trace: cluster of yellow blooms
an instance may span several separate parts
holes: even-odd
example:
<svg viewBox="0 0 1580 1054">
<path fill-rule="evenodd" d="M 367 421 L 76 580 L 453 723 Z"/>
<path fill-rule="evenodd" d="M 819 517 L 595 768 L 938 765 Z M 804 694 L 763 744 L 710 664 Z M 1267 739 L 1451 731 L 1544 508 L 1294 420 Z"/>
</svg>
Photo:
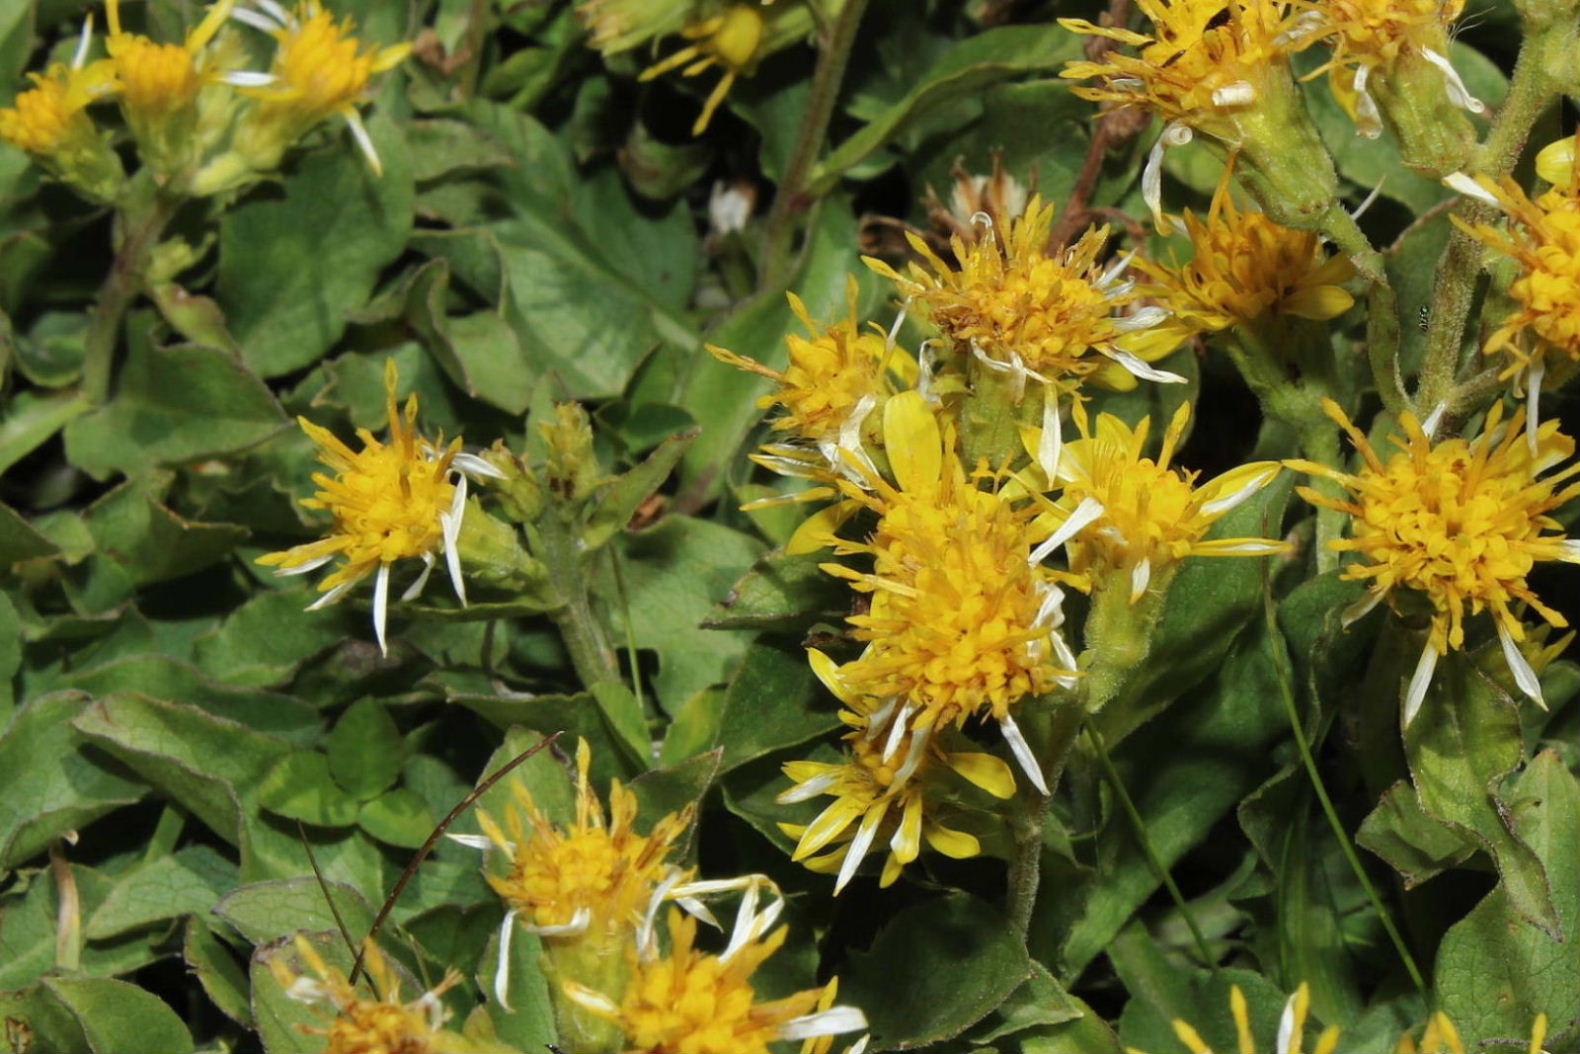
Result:
<svg viewBox="0 0 1580 1054">
<path fill-rule="evenodd" d="M 1048 247 L 1052 211 L 1033 197 L 1001 238 L 989 220 L 976 239 L 954 238 L 951 264 L 912 237 L 919 260 L 903 273 L 876 259 L 867 261 L 937 333 L 919 362 L 880 327 L 862 333 L 852 307 L 847 317 L 819 329 L 794 305 L 815 336 L 789 340 L 787 368 L 772 370 L 724 348 L 709 348 L 722 361 L 766 375 L 777 383 L 762 405 L 784 407 L 758 462 L 815 485 L 784 500 L 836 500 L 805 521 L 787 546 L 792 553 L 822 550 L 859 561 L 823 564 L 866 599 L 847 621 L 861 653 L 843 664 L 813 649 L 811 667 L 842 704 L 848 752 L 843 763 L 791 762 L 784 804 L 830 795 L 834 799 L 811 823 L 783 825 L 799 841 L 794 855 L 815 870 L 835 872 L 841 890 L 880 839 L 889 848 L 880 883 L 892 883 L 925 843 L 951 857 L 976 855 L 981 841 L 949 818 L 969 819 L 971 786 L 1001 800 L 1015 794 L 1014 771 L 996 755 L 973 748 L 965 730 L 980 720 L 995 723 L 1027 782 L 1046 794 L 1044 763 L 1017 720 L 1026 706 L 1073 698 L 1083 673 L 1062 632 L 1065 589 L 1117 593 L 1127 605 L 1156 601 L 1185 557 L 1279 554 L 1287 544 L 1262 538 L 1205 538 L 1213 523 L 1272 481 L 1280 467 L 1268 461 L 1242 466 L 1202 485 L 1169 463 L 1188 419 L 1183 408 L 1172 421 L 1156 459 L 1146 453 L 1147 430 L 1102 413 L 1093 424 L 1081 405 L 1083 388 L 1183 380 L 1153 365 L 1179 342 L 1157 337 L 1171 316 L 1159 307 L 1135 307 L 1138 291 L 1126 258 L 1101 261 L 1107 230 L 1089 230 L 1068 250 Z M 1065 443 L 1061 418 L 1071 414 L 1081 435 Z M 991 389 L 1000 421 L 979 419 Z"/>
<path fill-rule="evenodd" d="M 8 108 L 0 109 L 0 139 L 28 152 L 50 173 L 93 198 L 114 202 L 126 183 L 109 131 L 96 124 L 90 108 L 104 101 L 118 104 L 142 161 L 164 188 L 200 197 L 235 189 L 276 168 L 287 150 L 326 119 L 344 119 L 376 172 L 380 161 L 357 110 L 367 97 L 372 76 L 395 66 L 409 54 L 409 44 L 369 49 L 356 39 L 350 19 L 338 20 L 316 0 L 300 0 L 292 11 L 274 0 L 216 0 L 181 43 L 158 42 L 123 28 L 119 0 L 104 0 L 108 27 L 103 58 L 94 58 L 93 21 L 90 15 L 71 63 L 52 63 Z M 231 20 L 261 30 L 275 40 L 274 58 L 266 71 L 243 69 L 248 50 L 228 24 Z"/>
</svg>

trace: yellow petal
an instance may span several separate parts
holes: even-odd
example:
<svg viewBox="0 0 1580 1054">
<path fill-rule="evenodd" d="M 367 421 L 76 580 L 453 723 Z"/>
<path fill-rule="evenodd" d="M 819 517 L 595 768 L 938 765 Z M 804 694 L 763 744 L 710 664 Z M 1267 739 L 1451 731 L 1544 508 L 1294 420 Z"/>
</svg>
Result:
<svg viewBox="0 0 1580 1054">
<path fill-rule="evenodd" d="M 1282 305 L 1285 312 L 1299 317 L 1316 320 L 1328 320 L 1344 313 L 1354 304 L 1354 297 L 1341 287 L 1334 285 L 1319 285 L 1298 290 L 1285 298 Z"/>
<path fill-rule="evenodd" d="M 824 653 L 814 648 L 808 648 L 808 662 L 816 676 L 833 695 L 847 705 L 854 707 L 859 705 L 860 695 L 851 691 L 845 682 L 838 664 Z"/>
<path fill-rule="evenodd" d="M 977 838 L 967 833 L 949 829 L 935 823 L 924 824 L 923 833 L 928 843 L 932 848 L 945 855 L 957 859 L 964 859 L 980 854 L 980 844 Z"/>
<path fill-rule="evenodd" d="M 943 456 L 941 435 L 937 420 L 930 406 L 918 391 L 901 392 L 886 402 L 884 412 L 884 438 L 885 450 L 897 482 L 903 491 L 914 492 L 935 487 L 941 477 Z"/>
<path fill-rule="evenodd" d="M 1011 768 L 1001 759 L 991 754 L 975 752 L 948 753 L 945 760 L 949 767 L 971 783 L 1000 799 L 1008 799 L 1014 795 L 1016 787 Z"/>
<path fill-rule="evenodd" d="M 785 549 L 787 555 L 805 555 L 827 547 L 833 542 L 835 533 L 860 507 L 855 501 L 841 501 L 817 511 L 798 526 L 787 543 Z"/>
</svg>

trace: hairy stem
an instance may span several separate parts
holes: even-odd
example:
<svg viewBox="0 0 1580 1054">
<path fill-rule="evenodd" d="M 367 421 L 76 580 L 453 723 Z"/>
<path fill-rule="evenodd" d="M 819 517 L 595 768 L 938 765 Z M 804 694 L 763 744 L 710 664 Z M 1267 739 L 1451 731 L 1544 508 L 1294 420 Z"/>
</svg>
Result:
<svg viewBox="0 0 1580 1054">
<path fill-rule="evenodd" d="M 1007 914 L 1014 929 L 1024 939 L 1028 933 L 1040 881 L 1040 861 L 1051 798 L 1026 784 L 1011 806 L 1011 823 L 1015 841 L 1015 854 L 1010 863 L 1008 874 Z M 1041 765 L 1044 780 L 1051 793 L 1056 791 L 1083 717 L 1083 707 L 1078 700 L 1068 700 L 1023 716 L 1020 725 Z"/>
<path fill-rule="evenodd" d="M 92 406 L 102 405 L 108 398 L 113 376 L 114 358 L 124 317 L 141 289 L 150 254 L 176 211 L 178 200 L 156 190 L 147 210 L 139 215 L 125 210 L 117 216 L 117 227 L 122 235 L 112 267 L 102 286 L 90 315 L 85 342 L 82 388 L 83 394 Z"/>
<path fill-rule="evenodd" d="M 763 262 L 758 284 L 759 291 L 772 288 L 787 280 L 794 254 L 793 245 L 797 217 L 809 209 L 808 190 L 809 178 L 823 146 L 842 80 L 867 0 L 846 0 L 823 42 L 810 84 L 808 100 L 789 161 L 765 223 Z"/>
</svg>

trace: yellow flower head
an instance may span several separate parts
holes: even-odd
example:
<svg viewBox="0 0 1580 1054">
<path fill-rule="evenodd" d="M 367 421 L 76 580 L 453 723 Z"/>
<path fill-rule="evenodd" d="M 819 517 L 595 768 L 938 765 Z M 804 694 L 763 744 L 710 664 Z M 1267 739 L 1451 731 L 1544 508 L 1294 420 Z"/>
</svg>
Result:
<svg viewBox="0 0 1580 1054">
<path fill-rule="evenodd" d="M 111 200 L 125 180 L 121 162 L 86 111 L 88 105 L 114 92 L 114 72 L 110 60 L 85 61 L 91 34 L 91 21 L 85 28 L 72 64 L 53 63 L 44 73 L 29 74 L 33 87 L 18 94 L 11 107 L 0 109 L 0 140 L 28 152 L 40 165 L 56 177 L 70 182 L 92 197 Z"/>
<path fill-rule="evenodd" d="M 771 1043 L 859 1030 L 867 1024 L 860 1011 L 850 1007 L 818 1008 L 825 989 L 813 988 L 772 1002 L 759 1002 L 751 984 L 752 973 L 781 947 L 788 932 L 782 927 L 762 939 L 750 940 L 722 955 L 707 954 L 695 948 L 696 921 L 671 908 L 668 923 L 670 947 L 667 957 L 646 959 L 631 949 L 631 978 L 619 1000 L 571 982 L 564 985 L 567 996 L 591 1012 L 616 1024 L 625 1036 L 625 1050 L 634 1054 L 767 1054 Z"/>
<path fill-rule="evenodd" d="M 232 12 L 236 0 L 220 0 L 210 6 L 201 22 L 189 32 L 183 44 L 159 43 L 141 35 L 124 32 L 121 24 L 118 0 L 105 0 L 109 30 L 107 48 L 113 66 L 122 104 L 135 130 L 138 124 L 167 118 L 192 105 L 203 87 L 217 79 L 219 74 L 205 54 L 208 46 Z"/>
<path fill-rule="evenodd" d="M 1483 176 L 1479 181 L 1456 175 L 1446 180 L 1452 187 L 1496 206 L 1509 217 L 1506 231 L 1484 223 L 1468 225 L 1455 216 L 1454 221 L 1480 242 L 1518 262 L 1519 273 L 1507 291 L 1518 306 L 1506 316 L 1482 349 L 1489 355 L 1505 350 L 1511 358 L 1505 376 L 1535 368 L 1539 384 L 1544 355 L 1551 351 L 1580 363 L 1580 171 L 1572 161 L 1573 140 L 1568 140 L 1571 160 L 1565 165 L 1558 150 L 1550 154 L 1544 167 L 1562 180 L 1533 199 L 1508 176 L 1498 183 Z"/>
<path fill-rule="evenodd" d="M 576 822 L 562 829 L 548 821 L 519 782 L 512 785 L 516 802 L 505 814 L 503 828 L 480 809 L 479 822 L 492 844 L 508 857 L 511 866 L 505 875 L 487 877 L 490 884 L 530 931 L 556 938 L 574 937 L 590 931 L 597 935 L 636 928 L 656 886 L 679 870 L 670 860 L 675 842 L 691 823 L 691 809 L 664 817 L 645 836 L 635 831 L 636 798 L 616 780 L 610 785 L 608 818 L 589 782 L 590 751 L 584 739 L 577 746 Z"/>
<path fill-rule="evenodd" d="M 774 419 L 771 425 L 819 448 L 834 468 L 843 464 L 838 452 L 841 447 L 855 454 L 860 446 L 860 428 L 867 415 L 900 384 L 915 381 L 916 364 L 907 353 L 891 344 L 877 325 L 863 333 L 856 316 L 857 285 L 852 277 L 847 284 L 847 315 L 825 327 L 812 320 L 799 296 L 787 293 L 792 310 L 810 336 L 786 335 L 789 363 L 782 372 L 718 346 L 706 345 L 709 352 L 722 362 L 775 380 L 778 388 L 757 400 L 761 409 L 781 406 L 785 412 Z"/>
<path fill-rule="evenodd" d="M 873 571 L 866 574 L 833 562 L 822 566 L 826 572 L 851 580 L 858 591 L 873 594 L 869 611 L 849 617 L 856 639 L 869 643 L 862 655 L 842 668 L 841 677 L 851 694 L 900 702 L 895 720 L 921 735 L 983 715 L 997 721 L 1033 783 L 1042 787 L 1042 775 L 1010 712 L 1022 700 L 1072 683 L 1074 658 L 1057 631 L 1062 622 L 1060 575 L 1040 565 L 1060 540 L 1040 533 L 1031 507 L 1013 504 L 1007 490 L 986 491 L 965 474 L 951 443 L 919 392 L 895 395 L 885 407 L 884 443 L 896 485 L 876 476 L 868 480 L 871 490 L 841 480 L 850 501 L 830 521 L 862 505 L 879 515 L 874 533 L 864 542 L 825 537 L 841 555 L 862 554 L 873 559 Z"/>
<path fill-rule="evenodd" d="M 792 858 L 816 872 L 837 872 L 836 895 L 849 882 L 872 845 L 888 844 L 889 850 L 879 883 L 887 888 L 919 854 L 923 839 L 934 849 L 956 859 L 978 855 L 981 847 L 974 836 L 945 826 L 940 819 L 937 799 L 945 770 L 950 770 L 1000 799 L 1012 797 L 1016 786 L 1009 766 L 993 755 L 978 752 L 945 750 L 930 732 L 906 727 L 904 707 L 891 703 L 873 711 L 874 701 L 847 682 L 843 670 L 821 651 L 808 651 L 813 671 L 847 708 L 839 716 L 853 731 L 846 736 L 850 751 L 842 763 L 797 761 L 786 763 L 783 771 L 796 784 L 776 798 L 783 805 L 826 795 L 836 798 L 809 825 L 780 824 L 781 829 L 799 841 Z"/>
<path fill-rule="evenodd" d="M 894 282 L 903 296 L 943 333 L 959 352 L 972 354 L 990 368 L 1045 382 L 1062 391 L 1074 391 L 1087 377 L 1112 388 L 1131 389 L 1137 376 L 1155 380 L 1180 380 L 1146 365 L 1174 348 L 1154 345 L 1144 332 L 1163 320 L 1163 311 L 1149 307 L 1128 316 L 1115 315 L 1116 310 L 1132 303 L 1139 295 L 1119 280 L 1123 264 L 1105 269 L 1096 260 L 1108 234 L 1107 228 L 1089 230 L 1073 247 L 1052 254 L 1047 250 L 1054 209 L 1033 196 L 1024 213 L 1011 222 L 1002 240 L 990 229 L 972 244 L 956 236 L 950 241 L 959 269 L 948 266 L 919 236 L 908 234 L 909 243 L 926 264 L 911 263 L 904 276 L 877 258 L 863 258 L 868 267 Z"/>
<path fill-rule="evenodd" d="M 1140 0 L 1139 6 L 1155 27 L 1151 36 L 1118 27 L 1101 27 L 1083 19 L 1061 18 L 1059 24 L 1075 32 L 1107 38 L 1137 48 L 1135 56 L 1112 52 L 1101 61 L 1075 61 L 1068 63 L 1060 75 L 1069 79 L 1098 81 L 1072 89 L 1080 98 L 1142 108 L 1169 122 L 1178 122 L 1212 133 L 1218 115 L 1254 105 L 1266 92 L 1269 80 L 1287 76 L 1287 47 L 1282 37 L 1290 25 L 1290 4 L 1275 0 Z"/>
<path fill-rule="evenodd" d="M 691 44 L 642 71 L 640 81 L 648 81 L 683 65 L 682 76 L 694 76 L 716 65 L 724 70 L 723 76 L 707 98 L 700 114 L 693 125 L 692 135 L 701 135 L 738 77 L 750 73 L 763 53 L 763 46 L 767 30 L 767 19 L 760 3 L 754 2 L 732 4 L 715 14 L 693 18 L 680 32 Z"/>
<path fill-rule="evenodd" d="M 1064 489 L 1049 518 L 1065 530 L 1074 530 L 1068 547 L 1073 572 L 1125 576 L 1133 603 L 1147 591 L 1154 574 L 1168 572 L 1187 556 L 1259 556 L 1289 551 L 1286 543 L 1256 537 L 1204 539 L 1213 523 L 1272 481 L 1280 469 L 1278 462 L 1254 462 L 1239 466 L 1198 487 L 1195 473 L 1171 467 L 1172 458 L 1189 418 L 1189 404 L 1180 405 L 1164 434 L 1161 451 L 1155 460 L 1144 455 L 1151 419 L 1132 429 L 1112 414 L 1099 415 L 1094 432 L 1089 429 L 1085 413 L 1076 409 L 1081 437 L 1065 445 L 1058 463 L 1057 482 Z"/>
<path fill-rule="evenodd" d="M 303 1029 L 326 1036 L 326 1054 L 433 1054 L 457 1051 L 465 1045 L 460 1036 L 441 1030 L 448 1015 L 438 997 L 462 979 L 452 970 L 436 987 L 408 1004 L 400 1000 L 400 982 L 387 960 L 371 941 L 364 945 L 364 959 L 377 999 L 361 997 L 342 972 L 326 963 L 306 937 L 298 936 L 295 943 L 297 954 L 317 976 L 294 975 L 278 956 L 268 962 L 279 984 L 291 997 L 306 1002 L 327 1003 L 336 1012 L 327 1029 Z"/>
<path fill-rule="evenodd" d="M 1367 86 L 1375 76 L 1380 87 L 1384 81 L 1411 77 L 1408 65 L 1424 61 L 1437 69 L 1446 98 L 1454 105 L 1473 113 L 1482 113 L 1486 106 L 1472 96 L 1447 57 L 1450 28 L 1464 8 L 1464 0 L 1323 0 L 1298 17 L 1289 35 L 1299 47 L 1324 38 L 1333 49 L 1329 61 L 1307 76 L 1311 78 L 1328 71 L 1337 98 L 1354 117 L 1361 135 L 1374 138 L 1382 132 L 1379 109 Z"/>
<path fill-rule="evenodd" d="M 1356 270 L 1346 255 L 1324 256 L 1318 234 L 1286 228 L 1256 210 L 1240 210 L 1233 200 L 1225 173 L 1205 219 L 1187 210 L 1181 223 L 1193 246 L 1191 261 L 1171 267 L 1141 259 L 1135 265 L 1155 281 L 1141 292 L 1162 299 L 1173 315 L 1163 326 L 1175 326 L 1183 333 L 1217 332 L 1267 317 L 1290 316 L 1318 320 L 1334 319 L 1352 306 L 1354 298 L 1339 284 L 1353 277 Z"/>
<path fill-rule="evenodd" d="M 1291 467 L 1338 481 L 1351 495 L 1341 500 L 1304 487 L 1298 493 L 1315 505 L 1341 510 L 1351 516 L 1351 538 L 1332 541 L 1332 548 L 1358 554 L 1360 559 L 1346 567 L 1345 577 L 1370 582 L 1369 603 L 1405 591 L 1426 598 L 1433 610 L 1428 640 L 1405 700 L 1404 723 L 1409 724 L 1426 692 L 1438 656 L 1464 645 L 1464 615 L 1490 610 L 1516 683 L 1536 701 L 1542 701 L 1539 681 L 1516 645 L 1526 635 L 1514 605 L 1523 602 L 1556 628 L 1567 625 L 1563 615 L 1541 603 L 1525 582 L 1536 561 L 1580 562 L 1580 542 L 1565 540 L 1551 512 L 1580 493 L 1580 483 L 1562 484 L 1580 470 L 1576 463 L 1543 480 L 1537 477 L 1574 454 L 1574 441 L 1558 432 L 1557 422 L 1547 422 L 1536 431 L 1534 447 L 1520 439 L 1523 410 L 1505 425 L 1495 404 L 1479 436 L 1433 442 L 1412 414 L 1400 415 L 1405 438 L 1390 437 L 1397 449 L 1384 460 L 1335 403 L 1327 401 L 1324 409 L 1347 431 L 1365 462 L 1353 475 L 1311 462 L 1290 462 Z"/>
<path fill-rule="evenodd" d="M 300 425 L 319 447 L 319 460 L 335 474 L 314 473 L 313 480 L 322 489 L 300 503 L 306 508 L 328 511 L 334 522 L 324 539 L 260 557 L 258 562 L 286 575 L 310 572 L 338 558 L 341 564 L 318 585 L 323 595 L 309 610 L 333 603 L 366 577 L 375 575 L 374 624 L 381 650 L 385 648 L 385 625 L 391 567 L 398 559 L 419 558 L 425 565 L 423 573 L 401 599 L 416 597 L 441 550 L 446 556 L 452 582 L 463 605 L 466 599 L 455 542 L 461 525 L 467 490 L 464 472 L 497 478 L 500 473 L 480 457 L 461 453 L 459 437 L 447 447 L 423 437 L 416 429 L 417 397 L 412 394 L 401 411 L 396 398 L 398 375 L 392 359 L 385 369 L 389 442 L 381 442 L 365 429 L 357 431 L 363 448 L 356 452 L 323 427 L 299 417 Z"/>
<path fill-rule="evenodd" d="M 292 13 L 274 3 L 265 4 L 263 12 L 241 9 L 235 14 L 273 36 L 278 46 L 269 74 L 244 91 L 256 100 L 257 107 L 242 128 L 240 146 L 259 169 L 274 168 L 285 149 L 322 122 L 337 115 L 346 122 L 375 172 L 382 171 L 380 162 L 357 108 L 367 97 L 372 76 L 393 69 L 411 53 L 408 42 L 384 48 L 367 46 L 354 35 L 355 24 L 349 16 L 338 22 L 317 0 L 300 0 Z"/>
</svg>

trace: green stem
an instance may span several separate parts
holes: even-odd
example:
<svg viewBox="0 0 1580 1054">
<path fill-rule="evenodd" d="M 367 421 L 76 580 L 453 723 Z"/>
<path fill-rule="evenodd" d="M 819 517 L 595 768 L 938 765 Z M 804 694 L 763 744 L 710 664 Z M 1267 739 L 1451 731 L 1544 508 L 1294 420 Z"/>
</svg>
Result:
<svg viewBox="0 0 1580 1054">
<path fill-rule="evenodd" d="M 141 289 L 149 256 L 178 207 L 179 200 L 155 190 L 147 212 L 137 217 L 124 210 L 117 217 L 117 227 L 125 230 L 110 271 L 103 284 L 90 315 L 85 342 L 82 389 L 90 405 L 101 406 L 109 397 L 113 374 L 114 358 L 119 341 L 122 320 Z"/>
<path fill-rule="evenodd" d="M 822 147 L 867 0 L 846 0 L 822 45 L 810 85 L 808 101 L 787 166 L 765 223 L 763 264 L 758 284 L 759 290 L 774 288 L 787 280 L 791 265 L 796 217 L 808 209 L 807 190 L 810 176 Z"/>
<path fill-rule="evenodd" d="M 1402 936 L 1385 907 L 1356 853 L 1352 842 L 1327 792 L 1299 717 L 1292 688 L 1292 676 L 1286 655 L 1281 647 L 1274 649 L 1279 688 L 1302 761 L 1325 816 L 1352 871 L 1361 885 L 1418 991 L 1426 995 L 1428 988 Z M 1271 610 L 1268 617 L 1273 631 L 1278 632 Z"/>
<path fill-rule="evenodd" d="M 1572 25 L 1552 26 L 1545 32 L 1529 36 L 1521 50 L 1508 93 L 1494 119 L 1485 141 L 1476 148 L 1470 164 L 1471 174 L 1496 177 L 1507 173 L 1518 159 L 1532 126 L 1558 94 L 1563 79 L 1553 73 L 1570 66 L 1576 30 Z M 1415 403 L 1419 413 L 1426 414 L 1451 398 L 1458 378 L 1460 354 L 1477 281 L 1481 273 L 1482 246 L 1456 225 L 1437 267 L 1432 297 L 1432 323 L 1428 336 Z M 1471 224 L 1492 220 L 1496 210 L 1485 203 L 1466 198 L 1454 211 L 1463 222 Z"/>
<path fill-rule="evenodd" d="M 1045 796 L 1029 785 L 1023 785 L 1010 815 L 1015 844 L 1015 854 L 1010 863 L 1008 874 L 1007 915 L 1016 932 L 1024 939 L 1028 932 L 1040 882 L 1040 863 L 1045 829 L 1051 807 L 1051 794 L 1056 791 L 1082 720 L 1083 708 L 1077 700 L 1067 700 L 1022 716 L 1020 725 L 1042 767 L 1043 777 L 1050 794 Z"/>
<path fill-rule="evenodd" d="M 550 615 L 560 633 L 574 668 L 584 687 L 589 690 L 603 683 L 622 683 L 616 654 L 609 642 L 607 633 L 592 604 L 585 567 L 578 547 L 575 526 L 564 517 L 563 510 L 555 508 L 539 520 L 538 533 L 542 563 L 547 569 L 551 588 L 564 604 Z"/>
<path fill-rule="evenodd" d="M 1152 846 L 1145 823 L 1127 790 L 1100 734 L 1093 723 L 1088 721 L 1083 728 L 1102 769 L 1131 825 L 1149 866 L 1170 895 L 1191 933 L 1203 965 L 1217 972 L 1215 960 L 1182 892 Z"/>
</svg>

